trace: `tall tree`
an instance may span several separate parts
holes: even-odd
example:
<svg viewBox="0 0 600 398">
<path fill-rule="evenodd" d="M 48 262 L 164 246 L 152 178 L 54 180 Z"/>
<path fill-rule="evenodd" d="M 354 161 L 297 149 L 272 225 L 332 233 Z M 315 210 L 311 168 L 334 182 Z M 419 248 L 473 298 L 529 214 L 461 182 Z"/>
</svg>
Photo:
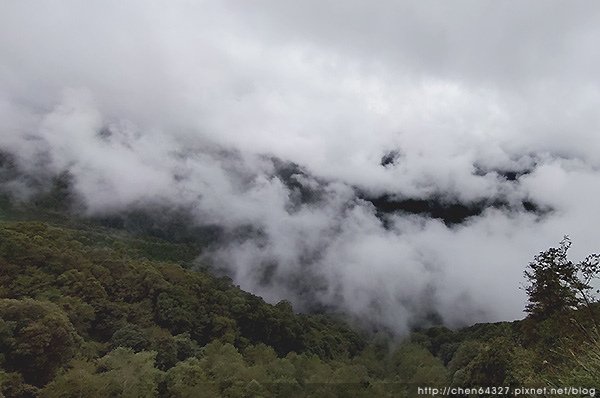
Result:
<svg viewBox="0 0 600 398">
<path fill-rule="evenodd" d="M 564 311 L 577 308 L 584 305 L 590 310 L 594 296 L 590 292 L 592 288 L 591 281 L 597 278 L 600 270 L 599 260 L 600 256 L 596 254 L 589 255 L 586 259 L 578 263 L 571 262 L 567 256 L 571 243 L 570 239 L 565 236 L 558 246 L 539 253 L 528 266 L 524 273 L 527 280 L 525 290 L 529 297 L 525 310 L 533 317 L 542 319 Z"/>
</svg>

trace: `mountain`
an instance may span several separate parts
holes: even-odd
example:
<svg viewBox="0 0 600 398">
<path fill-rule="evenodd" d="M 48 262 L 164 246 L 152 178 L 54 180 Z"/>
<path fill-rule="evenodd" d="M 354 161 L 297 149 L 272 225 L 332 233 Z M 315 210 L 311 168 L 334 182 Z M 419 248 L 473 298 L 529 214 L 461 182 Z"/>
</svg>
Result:
<svg viewBox="0 0 600 398">
<path fill-rule="evenodd" d="M 373 334 L 346 323 L 340 314 L 299 314 L 285 300 L 273 305 L 236 287 L 227 277 L 217 277 L 196 261 L 203 242 L 177 238 L 172 241 L 148 235 L 148 228 L 133 233 L 125 228 L 107 227 L 105 220 L 78 218 L 53 209 L 48 200 L 20 205 L 4 196 L 0 211 L 0 391 L 7 397 L 101 397 L 112 396 L 147 397 L 196 397 L 413 396 L 417 387 L 434 386 L 476 387 L 481 386 L 544 386 L 550 383 L 574 383 L 591 388 L 599 382 L 598 339 L 588 335 L 593 324 L 580 310 L 550 318 L 476 325 L 455 331 L 439 326 L 414 331 L 402 341 L 392 341 L 385 333 Z"/>
</svg>

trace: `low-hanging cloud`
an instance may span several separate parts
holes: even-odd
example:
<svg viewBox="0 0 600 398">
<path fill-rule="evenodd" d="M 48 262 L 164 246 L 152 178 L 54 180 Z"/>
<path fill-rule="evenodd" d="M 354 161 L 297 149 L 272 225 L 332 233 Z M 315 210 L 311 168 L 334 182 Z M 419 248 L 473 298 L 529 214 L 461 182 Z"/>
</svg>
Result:
<svg viewBox="0 0 600 398">
<path fill-rule="evenodd" d="M 183 206 L 193 213 L 190 223 L 217 225 L 231 231 L 250 226 L 254 232 L 212 248 L 205 258 L 228 271 L 239 285 L 272 301 L 287 299 L 306 311 L 316 304 L 401 333 L 435 315 L 450 325 L 489 320 L 519 318 L 525 299 L 518 287 L 528 259 L 569 233 L 575 242 L 573 250 L 578 257 L 597 249 L 596 227 L 600 219 L 594 200 L 600 192 L 600 89 L 598 4 L 584 1 L 510 4 L 494 2 L 399 2 L 382 0 L 375 3 L 315 1 L 201 2 L 174 1 L 90 2 L 62 1 L 45 4 L 31 1 L 2 2 L 0 13 L 0 150 L 13 155 L 18 169 L 26 176 L 53 175 L 68 171 L 87 214 L 107 214 L 150 203 Z M 380 195 L 464 204 L 500 202 L 453 226 L 423 215 L 399 213 L 382 216 L 367 198 Z M 3 185 L 16 195 L 26 195 L 32 185 L 25 179 L 11 179 Z M 283 161 L 299 165 L 299 172 L 285 178 L 277 171 Z M 541 215 L 522 208 L 525 200 L 549 211 Z M 382 157 L 394 153 L 393 162 L 382 167 Z M 300 189 L 312 193 L 311 201 L 301 196 Z"/>
</svg>

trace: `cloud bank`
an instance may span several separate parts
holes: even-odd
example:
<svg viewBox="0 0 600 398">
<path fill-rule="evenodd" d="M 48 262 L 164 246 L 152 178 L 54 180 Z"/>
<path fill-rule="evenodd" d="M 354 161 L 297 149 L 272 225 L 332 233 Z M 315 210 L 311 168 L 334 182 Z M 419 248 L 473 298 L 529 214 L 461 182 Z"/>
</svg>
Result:
<svg viewBox="0 0 600 398">
<path fill-rule="evenodd" d="M 599 5 L 592 1 L 503 3 L 488 1 L 437 2 L 281 1 L 128 1 L 79 2 L 66 0 L 44 4 L 32 1 L 2 2 L 0 12 L 0 151 L 13 154 L 18 168 L 28 175 L 54 175 L 68 170 L 89 214 L 107 214 L 146 204 L 182 205 L 192 210 L 191 223 L 219 225 L 229 231 L 249 226 L 254 232 L 212 249 L 209 261 L 227 270 L 241 287 L 273 301 L 289 299 L 301 310 L 318 304 L 401 334 L 434 314 L 450 325 L 519 318 L 526 298 L 518 289 L 524 267 L 534 254 L 558 242 L 564 233 L 573 237 L 575 257 L 598 249 L 596 228 L 600 221 L 595 199 L 600 192 L 600 90 Z M 381 216 L 366 195 L 465 204 L 503 202 L 503 206 L 490 206 L 455 226 L 423 214 L 394 213 Z M 4 181 L 3 187 L 24 196 L 30 188 L 25 180 Z M 300 172 L 281 177 L 281 163 L 300 165 Z M 541 216 L 522 207 L 525 201 L 550 211 Z M 393 152 L 394 160 L 382 166 L 382 157 Z"/>
</svg>

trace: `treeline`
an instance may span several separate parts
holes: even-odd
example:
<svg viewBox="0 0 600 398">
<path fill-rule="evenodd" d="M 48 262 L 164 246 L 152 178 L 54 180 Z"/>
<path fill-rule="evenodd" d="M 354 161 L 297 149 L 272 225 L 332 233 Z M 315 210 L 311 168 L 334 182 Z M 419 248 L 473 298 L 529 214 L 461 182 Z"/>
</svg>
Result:
<svg viewBox="0 0 600 398">
<path fill-rule="evenodd" d="M 33 222 L 5 222 L 0 225 L 0 281 L 2 287 L 0 309 L 0 347 L 4 355 L 0 360 L 3 369 L 23 375 L 23 382 L 38 387 L 45 385 L 74 358 L 81 356 L 89 358 L 99 357 L 118 347 L 128 347 L 136 351 L 154 350 L 157 369 L 165 370 L 198 353 L 201 347 L 215 340 L 243 349 L 262 343 L 268 346 L 280 357 L 293 351 L 326 359 L 354 356 L 363 349 L 365 342 L 358 334 L 339 322 L 323 316 L 295 314 L 287 301 L 271 306 L 258 297 L 237 289 L 227 278 L 216 278 L 206 273 L 190 271 L 174 263 L 160 262 L 152 259 L 152 252 L 142 251 L 139 245 L 125 245 L 126 240 L 96 232 L 74 230 Z"/>
<path fill-rule="evenodd" d="M 416 331 L 403 342 L 391 342 L 380 336 L 365 336 L 329 316 L 296 314 L 286 301 L 273 306 L 233 285 L 228 278 L 217 278 L 204 271 L 193 271 L 181 266 L 194 257 L 194 246 L 139 236 L 82 223 L 61 224 L 45 222 L 8 220 L 0 221 L 0 393 L 6 397 L 300 397 L 335 397 L 412 396 L 417 386 L 448 385 L 464 387 L 488 385 L 519 386 L 575 385 L 596 387 L 600 381 L 600 345 L 592 316 L 596 308 L 579 308 L 574 301 L 546 314 L 511 323 L 481 324 L 454 332 L 442 326 Z"/>
</svg>

